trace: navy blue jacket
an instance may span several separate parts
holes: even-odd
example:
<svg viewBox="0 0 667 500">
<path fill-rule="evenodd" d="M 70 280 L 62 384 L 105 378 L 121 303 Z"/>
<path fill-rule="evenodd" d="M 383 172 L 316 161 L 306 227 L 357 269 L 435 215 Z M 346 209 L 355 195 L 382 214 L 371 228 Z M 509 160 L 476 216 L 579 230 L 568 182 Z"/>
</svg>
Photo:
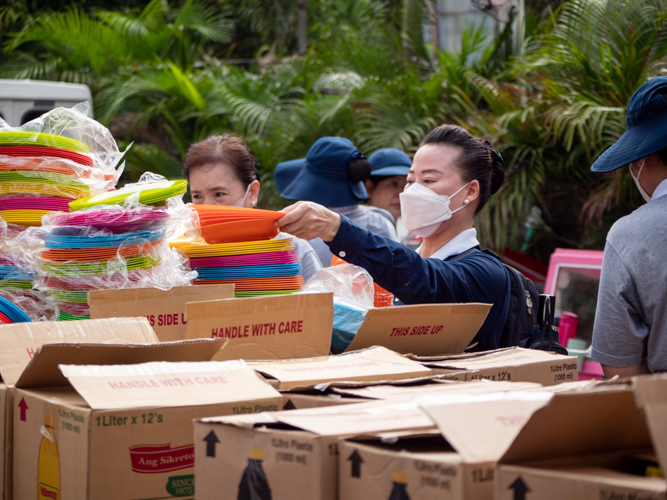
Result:
<svg viewBox="0 0 667 500">
<path fill-rule="evenodd" d="M 418 253 L 390 239 L 374 234 L 342 215 L 339 231 L 329 246 L 332 252 L 348 262 L 362 267 L 367 270 L 377 284 L 390 292 L 404 304 L 451 303 L 463 303 L 476 302 L 494 304 L 473 342 L 478 342 L 473 351 L 497 349 L 502 331 L 508 314 L 510 291 L 510 279 L 504 266 L 497 258 L 482 252 L 473 252 L 457 260 L 450 261 L 420 257 Z"/>
</svg>

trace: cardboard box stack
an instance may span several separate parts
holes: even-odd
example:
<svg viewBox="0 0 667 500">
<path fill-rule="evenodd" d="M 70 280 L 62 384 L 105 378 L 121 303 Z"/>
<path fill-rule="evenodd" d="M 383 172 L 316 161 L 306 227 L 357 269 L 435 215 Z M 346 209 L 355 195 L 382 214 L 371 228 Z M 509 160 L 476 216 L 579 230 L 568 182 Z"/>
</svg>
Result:
<svg viewBox="0 0 667 500">
<path fill-rule="evenodd" d="M 158 342 L 155 334 L 146 320 L 133 318 L 117 318 L 113 320 L 87 320 L 79 322 L 56 322 L 22 323 L 0 327 L 0 342 L 4 348 L 0 350 L 0 375 L 3 379 L 0 383 L 0 446 L 2 450 L 0 457 L 0 479 L 2 482 L 4 499 L 12 499 L 12 479 L 13 429 L 15 408 L 21 409 L 26 403 L 14 399 L 15 385 L 35 354 L 43 344 L 56 342 L 63 343 L 139 343 L 152 344 Z"/>
<path fill-rule="evenodd" d="M 216 415 L 252 413 L 278 410 L 282 402 L 281 395 L 242 361 L 208 362 L 225 341 L 198 340 L 152 345 L 77 345 L 57 344 L 45 345 L 37 352 L 17 383 L 16 399 L 24 402 L 23 407 L 15 406 L 14 490 L 16 498 L 119 499 L 146 499 L 180 497 L 192 497 L 194 490 L 194 466 L 193 419 Z"/>
</svg>

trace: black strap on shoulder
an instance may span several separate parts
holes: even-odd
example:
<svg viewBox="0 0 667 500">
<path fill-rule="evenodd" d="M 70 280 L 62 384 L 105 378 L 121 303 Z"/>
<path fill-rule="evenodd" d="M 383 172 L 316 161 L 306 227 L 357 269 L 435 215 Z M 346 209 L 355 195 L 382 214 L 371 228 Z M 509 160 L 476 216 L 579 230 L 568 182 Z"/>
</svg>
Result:
<svg viewBox="0 0 667 500">
<path fill-rule="evenodd" d="M 463 258 L 473 253 L 477 252 L 481 252 L 479 245 L 474 247 L 460 254 L 447 257 L 444 261 L 455 261 Z"/>
</svg>

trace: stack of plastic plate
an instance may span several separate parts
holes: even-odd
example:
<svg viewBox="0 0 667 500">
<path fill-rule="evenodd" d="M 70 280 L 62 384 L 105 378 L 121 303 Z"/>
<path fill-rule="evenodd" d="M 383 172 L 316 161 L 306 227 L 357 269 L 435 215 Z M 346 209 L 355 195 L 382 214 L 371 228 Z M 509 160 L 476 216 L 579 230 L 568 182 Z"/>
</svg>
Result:
<svg viewBox="0 0 667 500">
<path fill-rule="evenodd" d="M 25 313 L 25 312 L 8 300 L 4 298 L 0 297 L 0 323 L 5 324 L 11 324 L 25 322 L 31 322 L 31 319 Z"/>
<path fill-rule="evenodd" d="M 45 284 L 51 295 L 59 304 L 61 320 L 85 319 L 89 317 L 87 292 L 94 289 L 115 288 L 130 286 L 140 280 L 143 274 L 158 264 L 161 259 L 159 251 L 161 242 L 167 249 L 165 242 L 169 214 L 165 208 L 144 207 L 123 209 L 124 208 L 53 214 L 49 219 L 49 231 L 45 239 L 45 250 L 42 254 L 41 273 L 46 277 Z"/>
<path fill-rule="evenodd" d="M 288 294 L 299 290 L 304 284 L 299 272 L 301 267 L 291 239 L 274 239 L 272 240 L 250 241 L 233 243 L 211 244 L 181 243 L 175 242 L 170 244 L 185 254 L 190 260 L 190 267 L 198 272 L 199 276 L 193 283 L 197 285 L 216 284 L 234 284 L 236 297 L 247 297 L 265 295 Z"/>
<path fill-rule="evenodd" d="M 52 211 L 67 211 L 69 202 L 81 198 L 88 197 L 97 192 L 101 192 L 112 187 L 113 179 L 96 168 L 88 147 L 77 140 L 56 135 L 16 131 L 2 131 L 0 135 L 0 217 L 8 223 L 23 226 L 40 226 L 42 217 Z"/>
<path fill-rule="evenodd" d="M 256 209 L 215 205 L 192 205 L 193 209 L 198 213 L 199 221 L 203 238 L 207 243 L 212 244 L 253 241 L 275 238 L 280 231 L 274 226 L 274 222 L 286 215 L 285 213 Z"/>
<path fill-rule="evenodd" d="M 71 211 L 103 205 L 123 204 L 129 197 L 136 196 L 136 202 L 142 205 L 158 205 L 170 198 L 184 194 L 187 190 L 187 181 L 183 180 L 176 180 L 174 181 L 167 181 L 133 184 L 117 190 L 78 200 L 70 203 L 70 209 Z"/>
</svg>

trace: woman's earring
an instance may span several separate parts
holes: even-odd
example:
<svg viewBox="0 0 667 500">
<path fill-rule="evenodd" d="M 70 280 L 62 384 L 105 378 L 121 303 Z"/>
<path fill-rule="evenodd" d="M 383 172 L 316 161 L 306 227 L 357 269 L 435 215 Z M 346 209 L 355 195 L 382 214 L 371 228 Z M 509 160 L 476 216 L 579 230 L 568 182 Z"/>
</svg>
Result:
<svg viewBox="0 0 667 500">
<path fill-rule="evenodd" d="M 464 200 L 464 205 L 468 205 L 469 204 L 469 200 L 467 199 Z"/>
</svg>

